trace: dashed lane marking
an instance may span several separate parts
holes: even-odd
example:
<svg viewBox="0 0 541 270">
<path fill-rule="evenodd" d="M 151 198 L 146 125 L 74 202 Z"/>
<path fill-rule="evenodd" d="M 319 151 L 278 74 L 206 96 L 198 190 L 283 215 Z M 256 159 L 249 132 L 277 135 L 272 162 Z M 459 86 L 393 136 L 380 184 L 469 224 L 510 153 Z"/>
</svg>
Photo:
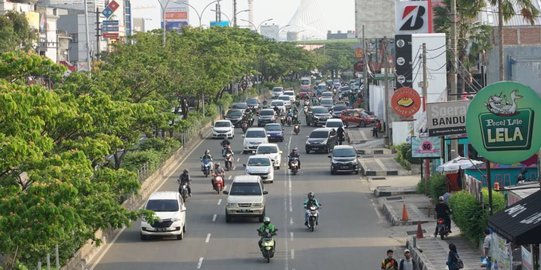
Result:
<svg viewBox="0 0 541 270">
<path fill-rule="evenodd" d="M 209 243 L 211 235 L 211 233 L 208 233 L 205 240 L 205 243 Z"/>
<path fill-rule="evenodd" d="M 217 205 L 221 205 L 222 201 L 222 199 L 219 199 Z"/>
<path fill-rule="evenodd" d="M 201 269 L 204 258 L 205 257 L 200 257 L 197 265 L 197 269 Z"/>
<path fill-rule="evenodd" d="M 217 214 L 214 214 L 212 220 L 212 222 L 215 222 L 217 218 Z"/>
</svg>

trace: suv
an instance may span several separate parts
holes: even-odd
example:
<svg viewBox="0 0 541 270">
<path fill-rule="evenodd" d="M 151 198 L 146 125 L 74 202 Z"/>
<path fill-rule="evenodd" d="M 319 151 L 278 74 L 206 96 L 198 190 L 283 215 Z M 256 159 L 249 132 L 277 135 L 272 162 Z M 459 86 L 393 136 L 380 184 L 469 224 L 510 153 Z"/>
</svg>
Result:
<svg viewBox="0 0 541 270">
<path fill-rule="evenodd" d="M 340 171 L 353 172 L 359 175 L 360 166 L 358 160 L 358 156 L 353 146 L 349 145 L 340 145 L 335 147 L 331 155 L 328 156 L 331 158 L 331 163 L 330 170 L 333 175 Z"/>
<path fill-rule="evenodd" d="M 296 96 L 294 90 L 286 90 L 285 92 L 284 90 L 284 95 L 288 95 L 290 97 L 290 101 L 293 102 L 297 101 L 296 100 Z"/>
<path fill-rule="evenodd" d="M 340 118 L 343 110 L 344 111 L 347 110 L 347 106 L 344 104 L 335 104 L 331 110 L 332 110 L 332 114 L 333 118 Z"/>
<path fill-rule="evenodd" d="M 279 170 L 280 168 L 281 160 L 281 156 L 282 152 L 279 148 L 277 144 L 273 143 L 268 143 L 270 144 L 263 144 L 259 145 L 256 151 L 256 155 L 264 155 L 270 157 L 273 162 L 274 168 Z"/>
<path fill-rule="evenodd" d="M 274 123 L 276 120 L 276 114 L 274 110 L 272 109 L 263 109 L 259 112 L 258 123 L 258 127 L 260 127 L 264 126 L 269 123 Z"/>
<path fill-rule="evenodd" d="M 275 98 L 276 98 L 283 94 L 284 88 L 282 87 L 274 87 L 272 90 L 272 97 Z"/>
<path fill-rule="evenodd" d="M 319 125 L 323 125 L 325 124 L 327 120 L 331 118 L 331 114 L 329 112 L 328 108 L 321 106 L 313 106 L 311 109 L 310 117 L 306 120 L 308 120 L 308 125 L 319 126 Z"/>
<path fill-rule="evenodd" d="M 239 109 L 230 109 L 225 116 L 226 121 L 227 120 L 230 120 L 234 127 L 239 127 L 241 123 L 241 121 L 243 117 L 243 110 Z"/>
<path fill-rule="evenodd" d="M 154 192 L 149 198 L 144 209 L 152 211 L 157 218 L 158 219 L 152 223 L 148 223 L 144 218 L 141 222 L 140 233 L 141 240 L 146 240 L 152 236 L 175 236 L 177 240 L 183 239 L 186 225 L 186 208 L 180 195 L 179 192 Z"/>
<path fill-rule="evenodd" d="M 332 109 L 332 108 L 334 105 L 334 100 L 331 98 L 322 98 L 320 102 L 320 106 L 322 106 L 328 109 L 328 110 Z"/>
<path fill-rule="evenodd" d="M 246 174 L 251 175 L 256 175 L 261 177 L 263 182 L 273 182 L 274 178 L 274 166 L 273 162 L 269 156 L 265 155 L 260 155 L 256 154 L 249 157 L 247 163 L 242 165 L 244 165 Z"/>
<path fill-rule="evenodd" d="M 258 217 L 259 222 L 263 222 L 265 215 L 265 195 L 269 193 L 263 189 L 263 185 L 259 176 L 251 175 L 243 175 L 239 176 L 235 176 L 233 180 L 229 191 L 226 190 L 222 192 L 228 195 L 225 210 L 225 219 L 227 223 L 231 222 L 233 216 Z"/>
<path fill-rule="evenodd" d="M 213 138 L 222 138 L 226 137 L 231 139 L 234 138 L 234 127 L 231 121 L 229 120 L 217 120 L 212 127 L 212 134 Z"/>
<path fill-rule="evenodd" d="M 308 155 L 312 151 L 322 151 L 329 154 L 337 143 L 337 136 L 331 136 L 331 129 L 327 128 L 317 128 L 311 132 L 309 136 L 307 136 L 307 140 L 305 146 L 305 150 Z"/>
<path fill-rule="evenodd" d="M 258 99 L 256 98 L 248 98 L 246 99 L 246 103 L 248 107 L 248 108 L 253 109 L 259 110 L 257 109 L 259 109 L 259 105 L 260 103 Z"/>
<path fill-rule="evenodd" d="M 245 113 L 248 108 L 248 104 L 245 102 L 236 102 L 238 103 L 233 103 L 230 107 L 230 109 L 238 109 L 242 110 L 243 113 Z"/>
<path fill-rule="evenodd" d="M 278 97 L 278 100 L 282 100 L 284 103 L 284 105 L 286 108 L 287 109 L 291 108 L 292 104 L 292 102 L 290 96 L 288 95 L 283 94 Z"/>
<path fill-rule="evenodd" d="M 243 136 L 244 136 L 243 147 L 243 153 L 252 152 L 254 152 L 260 144 L 264 143 L 268 143 L 268 140 L 266 130 L 263 128 L 248 128 L 246 132 Z"/>
</svg>

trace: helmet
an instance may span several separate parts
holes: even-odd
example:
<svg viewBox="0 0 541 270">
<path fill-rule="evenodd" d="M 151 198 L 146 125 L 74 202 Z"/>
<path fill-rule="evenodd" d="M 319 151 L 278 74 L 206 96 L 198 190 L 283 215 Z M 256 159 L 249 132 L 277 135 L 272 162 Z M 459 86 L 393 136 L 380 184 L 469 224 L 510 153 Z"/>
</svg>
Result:
<svg viewBox="0 0 541 270">
<path fill-rule="evenodd" d="M 184 169 L 183 173 L 188 174 L 189 173 L 188 169 Z"/>
<path fill-rule="evenodd" d="M 294 152 L 298 152 L 298 147 L 294 147 L 292 151 Z"/>
<path fill-rule="evenodd" d="M 270 223 L 271 222 L 270 217 L 264 217 L 263 221 L 265 225 L 269 225 Z"/>
<path fill-rule="evenodd" d="M 315 195 L 313 192 L 309 192 L 307 196 L 309 200 L 310 199 L 314 199 Z"/>
<path fill-rule="evenodd" d="M 441 202 L 445 201 L 444 200 L 444 197 L 442 196 L 441 196 L 437 199 Z"/>
<path fill-rule="evenodd" d="M 210 154 L 210 150 L 208 149 L 206 149 L 205 152 L 205 154 Z"/>
<path fill-rule="evenodd" d="M 217 169 L 220 165 L 217 161 L 214 165 Z"/>
</svg>

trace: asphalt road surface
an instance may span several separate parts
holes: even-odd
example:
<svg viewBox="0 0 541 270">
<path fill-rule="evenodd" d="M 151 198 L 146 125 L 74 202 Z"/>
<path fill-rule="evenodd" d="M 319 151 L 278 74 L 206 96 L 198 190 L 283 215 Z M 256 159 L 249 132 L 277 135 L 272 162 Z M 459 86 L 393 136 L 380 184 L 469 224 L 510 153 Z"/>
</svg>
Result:
<svg viewBox="0 0 541 270">
<path fill-rule="evenodd" d="M 207 139 L 192 152 L 176 173 L 171 176 L 159 189 L 163 191 L 176 191 L 178 187 L 176 180 L 183 169 L 188 168 L 193 179 L 191 196 L 187 202 L 187 231 L 183 240 L 165 239 L 139 240 L 139 222 L 135 222 L 121 234 L 115 242 L 99 256 L 93 269 L 100 270 L 187 269 L 277 269 L 284 270 L 319 269 L 324 270 L 337 269 L 379 269 L 379 264 L 388 248 L 393 248 L 398 242 L 388 237 L 391 233 L 374 208 L 369 191 L 356 174 L 330 175 L 330 161 L 326 154 L 304 154 L 305 138 L 313 128 L 302 125 L 300 135 L 293 135 L 291 126 L 285 128 L 285 141 L 278 144 L 283 152 L 281 169 L 275 171 L 275 183 L 265 184 L 265 188 L 268 192 L 266 213 L 279 230 L 276 239 L 276 255 L 268 265 L 262 256 L 257 245 L 258 238 L 256 230 L 260 224 L 256 219 L 234 219 L 232 223 L 225 223 L 224 212 L 226 195 L 213 193 L 209 177 L 205 178 L 200 170 L 200 158 L 207 147 L 222 166 L 220 140 Z M 315 192 L 317 199 L 324 205 L 320 210 L 320 223 L 314 232 L 308 231 L 304 225 L 303 201 L 309 191 Z M 235 152 L 235 170 L 226 173 L 227 187 L 233 176 L 244 174 L 243 164 L 249 155 L 242 155 L 242 132 L 237 128 L 232 147 Z M 302 168 L 298 175 L 290 175 L 287 169 L 287 153 L 294 147 L 298 147 L 301 153 Z M 300 118 L 304 118 L 301 109 Z"/>
</svg>

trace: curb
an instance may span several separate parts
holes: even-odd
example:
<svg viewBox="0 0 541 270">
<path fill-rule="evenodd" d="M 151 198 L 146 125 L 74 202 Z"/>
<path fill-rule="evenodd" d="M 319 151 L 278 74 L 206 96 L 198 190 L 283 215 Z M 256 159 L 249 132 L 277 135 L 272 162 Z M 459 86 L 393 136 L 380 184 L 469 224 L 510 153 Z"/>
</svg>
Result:
<svg viewBox="0 0 541 270">
<path fill-rule="evenodd" d="M 400 217 L 388 203 L 384 202 L 382 205 L 382 210 L 384 214 L 387 218 L 390 223 L 394 226 L 408 226 L 427 223 L 429 222 L 425 220 L 412 220 L 402 221 Z"/>
</svg>

